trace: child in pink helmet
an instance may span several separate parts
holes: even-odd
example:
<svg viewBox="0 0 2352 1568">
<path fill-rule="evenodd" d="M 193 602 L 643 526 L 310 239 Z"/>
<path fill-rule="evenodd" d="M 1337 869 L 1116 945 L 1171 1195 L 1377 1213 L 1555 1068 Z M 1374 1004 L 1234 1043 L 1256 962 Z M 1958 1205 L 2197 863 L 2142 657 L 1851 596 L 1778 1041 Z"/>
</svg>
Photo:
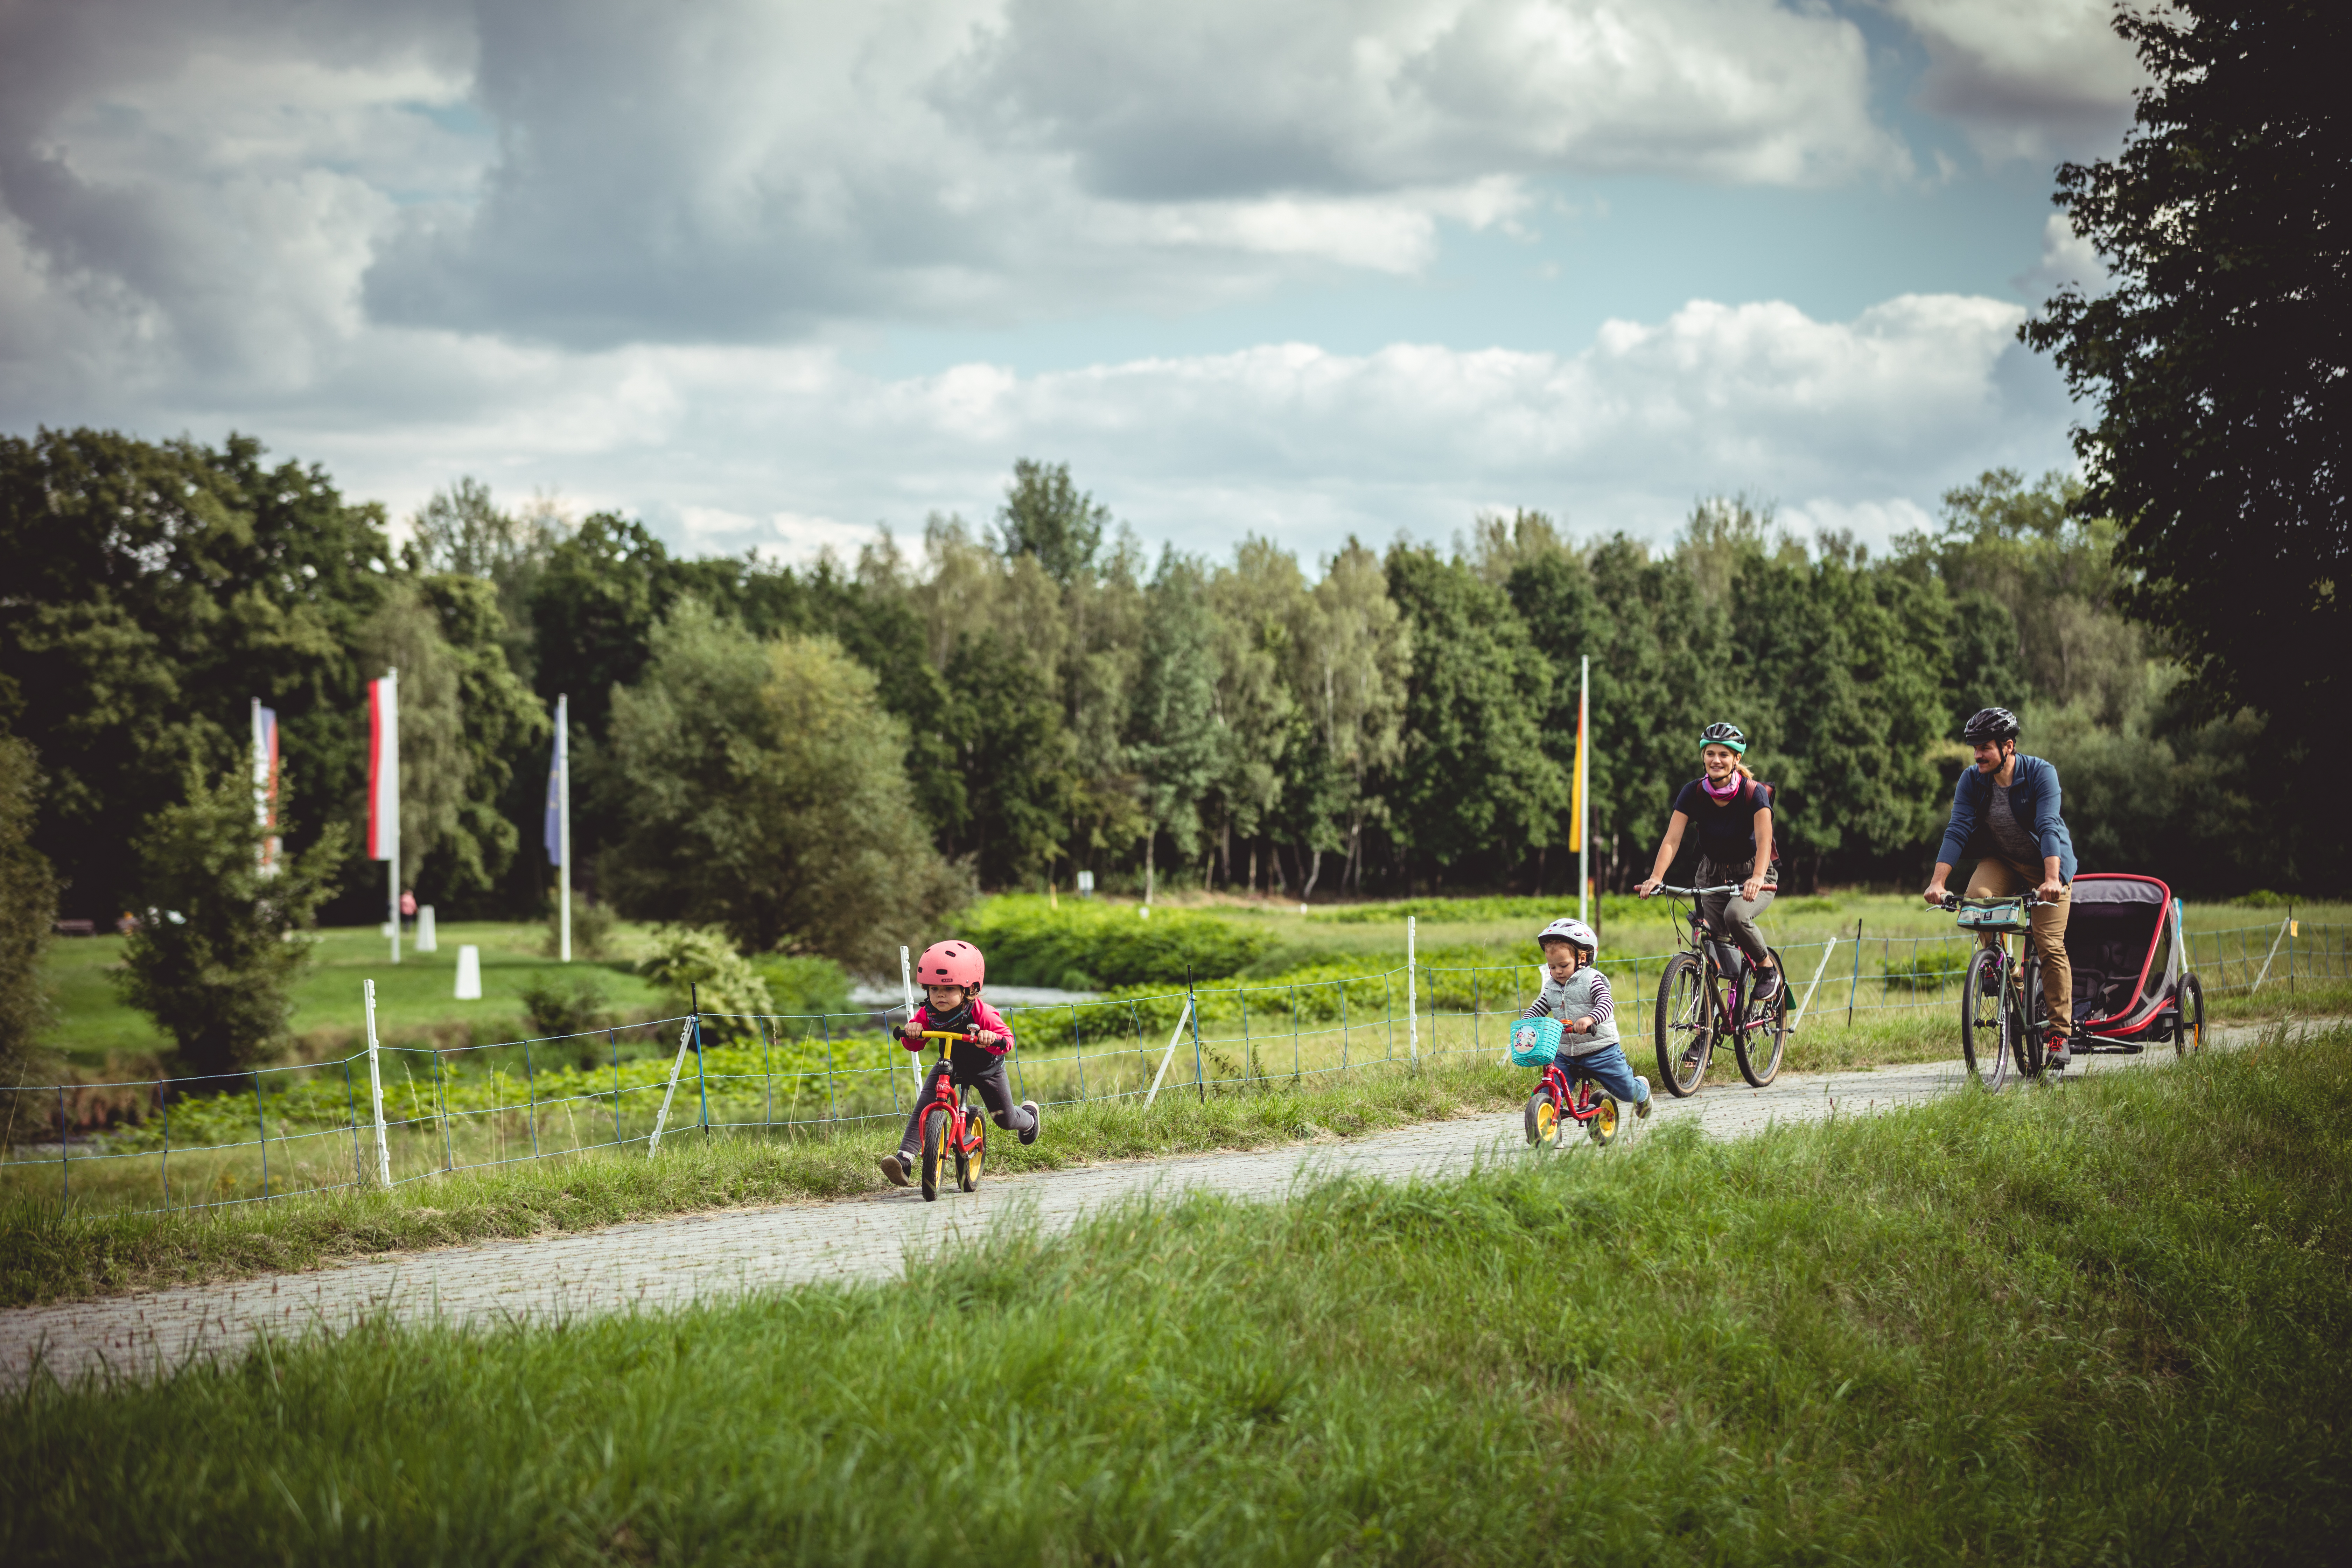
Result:
<svg viewBox="0 0 2352 1568">
<path fill-rule="evenodd" d="M 1040 1128 L 1040 1110 L 1034 1100 L 1013 1105 L 1003 1058 L 1014 1044 L 1011 1026 L 999 1012 L 979 998 L 986 970 L 981 951 L 966 942 L 950 940 L 926 949 L 917 965 L 915 977 L 925 992 L 928 1005 L 917 1007 L 899 1033 L 906 1049 L 921 1052 L 924 1030 L 969 1032 L 980 1048 L 957 1050 L 950 1061 L 934 1064 L 905 1131 L 900 1151 L 881 1157 L 880 1171 L 892 1184 L 908 1186 L 919 1161 L 922 1118 L 938 1090 L 937 1076 L 950 1072 L 957 1088 L 977 1087 L 997 1126 L 1016 1133 L 1023 1144 L 1033 1143 Z"/>
</svg>

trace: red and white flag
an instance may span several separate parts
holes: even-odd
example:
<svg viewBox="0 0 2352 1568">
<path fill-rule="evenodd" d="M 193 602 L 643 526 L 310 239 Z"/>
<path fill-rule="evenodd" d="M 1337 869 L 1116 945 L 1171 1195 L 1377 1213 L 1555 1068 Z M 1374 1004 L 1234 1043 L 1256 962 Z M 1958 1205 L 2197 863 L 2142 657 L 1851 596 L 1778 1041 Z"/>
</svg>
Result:
<svg viewBox="0 0 2352 1568">
<path fill-rule="evenodd" d="M 400 832 L 397 670 L 369 684 L 370 750 L 369 754 L 368 858 L 374 860 L 392 861 L 397 858 Z"/>
</svg>

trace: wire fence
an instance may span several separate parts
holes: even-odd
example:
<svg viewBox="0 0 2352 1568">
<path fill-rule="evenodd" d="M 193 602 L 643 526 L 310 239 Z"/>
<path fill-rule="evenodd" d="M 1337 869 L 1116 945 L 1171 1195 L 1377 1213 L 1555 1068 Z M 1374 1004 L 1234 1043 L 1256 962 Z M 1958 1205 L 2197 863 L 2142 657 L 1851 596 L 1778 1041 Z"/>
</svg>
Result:
<svg viewBox="0 0 2352 1568">
<path fill-rule="evenodd" d="M 0 1129 L 0 1202 L 57 1204 L 64 1213 L 212 1210 L 306 1193 L 410 1184 L 446 1173 L 602 1150 L 656 1150 L 665 1134 L 827 1136 L 869 1124 L 902 1125 L 923 1090 L 925 1068 L 890 1033 L 903 1007 L 877 1012 L 795 1016 L 692 1013 L 569 1035 L 469 1046 L 376 1046 L 337 1062 L 247 1070 L 229 1078 L 63 1085 L 10 1090 Z M 1006 1062 L 1017 1096 L 1051 1107 L 1175 1094 L 1212 1096 L 1448 1058 L 1500 1058 L 1509 1026 L 1542 984 L 1538 966 L 1414 964 L 1389 971 L 1287 982 L 1190 986 L 1176 992 L 1003 1009 L 1019 1042 Z M 1799 1028 L 1956 1005 L 1971 938 L 1857 934 L 1780 949 Z M 2347 927 L 2287 922 L 2186 933 L 2187 957 L 2209 996 L 2352 980 Z M 1605 960 L 1619 1032 L 1639 1061 L 1668 953 Z"/>
</svg>

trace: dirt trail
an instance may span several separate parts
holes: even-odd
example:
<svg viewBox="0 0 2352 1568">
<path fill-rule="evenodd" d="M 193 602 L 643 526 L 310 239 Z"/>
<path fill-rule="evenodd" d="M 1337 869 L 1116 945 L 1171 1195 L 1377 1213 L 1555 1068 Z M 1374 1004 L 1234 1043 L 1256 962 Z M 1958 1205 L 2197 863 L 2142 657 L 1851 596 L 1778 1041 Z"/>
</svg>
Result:
<svg viewBox="0 0 2352 1568">
<path fill-rule="evenodd" d="M 1518 1112 L 1435 1122 L 1341 1142 L 1081 1167 L 987 1181 L 980 1192 L 926 1204 L 912 1191 L 848 1201 L 738 1210 L 618 1226 L 582 1234 L 383 1256 L 316 1271 L 112 1299 L 0 1311 L 0 1384 L 20 1385 L 37 1358 L 64 1379 L 91 1369 L 147 1375 L 199 1356 L 240 1352 L 263 1331 L 295 1336 L 316 1327 L 339 1331 L 366 1314 L 472 1324 L 661 1308 L 740 1292 L 822 1281 L 895 1278 L 907 1253 L 983 1233 L 999 1216 L 1016 1212 L 1052 1233 L 1134 1194 L 1212 1189 L 1240 1199 L 1278 1199 L 1301 1182 L 1343 1173 L 1389 1179 L 1464 1171 L 1480 1158 L 1525 1148 Z M 1765 1091 L 1750 1090 L 1728 1072 L 1684 1101 L 1661 1095 L 1647 1122 L 1626 1117 L 1622 1137 L 1635 1140 L 1667 1123 L 1694 1119 L 1711 1138 L 1750 1136 L 1770 1126 L 1882 1110 L 1948 1093 L 1965 1081 L 1958 1061 L 1784 1077 Z M 2170 1062 L 2167 1051 L 2140 1057 L 2092 1057 L 2087 1070 L 2095 1074 Z M 2252 1026 L 2210 1031 L 2215 1046 L 2244 1043 L 2260 1031 Z M 1562 1144 L 1580 1158 L 1590 1148 L 1580 1136 Z"/>
</svg>

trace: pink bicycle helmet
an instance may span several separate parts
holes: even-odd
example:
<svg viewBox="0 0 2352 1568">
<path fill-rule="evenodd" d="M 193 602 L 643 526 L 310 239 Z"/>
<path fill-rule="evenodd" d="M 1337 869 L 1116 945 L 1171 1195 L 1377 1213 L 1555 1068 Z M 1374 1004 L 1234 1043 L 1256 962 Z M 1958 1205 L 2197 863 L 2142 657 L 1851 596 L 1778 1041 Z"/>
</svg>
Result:
<svg viewBox="0 0 2352 1568">
<path fill-rule="evenodd" d="M 921 986 L 953 985 L 977 992 L 984 982 L 985 960 L 978 948 L 965 942 L 951 940 L 933 944 L 923 952 L 916 966 L 915 981 Z"/>
</svg>

